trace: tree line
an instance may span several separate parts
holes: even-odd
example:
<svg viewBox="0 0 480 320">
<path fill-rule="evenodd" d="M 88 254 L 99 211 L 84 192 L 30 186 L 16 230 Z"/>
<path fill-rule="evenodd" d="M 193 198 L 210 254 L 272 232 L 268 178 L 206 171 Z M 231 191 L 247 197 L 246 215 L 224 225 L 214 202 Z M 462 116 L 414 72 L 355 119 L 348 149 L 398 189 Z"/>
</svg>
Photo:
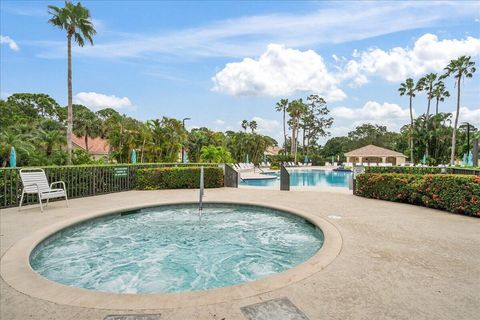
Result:
<svg viewBox="0 0 480 320">
<path fill-rule="evenodd" d="M 87 151 L 90 147 L 91 139 L 100 137 L 106 140 L 110 147 L 110 158 L 99 160 L 103 163 L 112 161 L 122 163 L 131 162 L 131 153 L 135 148 L 139 163 L 164 162 L 179 162 L 182 146 L 186 147 L 187 154 L 190 162 L 244 162 L 248 159 L 253 162 L 260 162 L 266 149 L 277 144 L 273 138 L 252 132 L 233 131 L 215 132 L 203 127 L 187 131 L 180 120 L 166 117 L 143 122 L 122 114 L 111 108 L 107 108 L 94 112 L 82 105 L 72 104 L 72 133 L 83 138 Z M 68 165 L 67 135 L 68 125 L 68 108 L 60 106 L 55 100 L 46 94 L 17 93 L 0 102 L 0 162 L 3 167 L 7 165 L 11 147 L 15 147 L 18 157 L 18 166 Z M 75 149 L 72 154 L 72 164 L 87 164 L 95 162 L 84 149 Z"/>
<path fill-rule="evenodd" d="M 446 130 L 439 125 L 450 121 L 450 117 L 446 115 L 439 117 L 439 103 L 450 97 L 450 93 L 446 88 L 443 80 L 449 77 L 453 77 L 455 81 L 455 86 L 457 90 L 456 97 L 456 110 L 451 135 L 450 143 L 451 143 L 449 163 L 453 165 L 457 155 L 457 133 L 461 96 L 461 87 L 465 78 L 472 78 L 476 70 L 474 61 L 472 61 L 470 56 L 462 56 L 457 59 L 451 61 L 444 69 L 444 73 L 440 75 L 431 72 L 415 81 L 411 78 L 406 79 L 400 86 L 398 90 L 401 96 L 406 95 L 409 99 L 410 125 L 403 130 L 409 129 L 409 147 L 410 161 L 414 162 L 419 157 L 414 157 L 415 150 L 414 143 L 419 142 L 424 148 L 424 156 L 428 158 L 432 157 L 431 152 L 432 144 L 435 145 L 434 139 L 443 142 L 445 147 L 446 139 L 437 137 L 440 133 Z M 421 91 L 426 92 L 427 102 L 426 112 L 420 116 L 417 120 L 414 119 L 413 110 L 413 100 L 416 96 Z M 435 119 L 430 119 L 431 100 L 435 100 Z M 417 126 L 421 124 L 421 129 Z M 434 160 L 438 160 L 434 155 Z"/>
<path fill-rule="evenodd" d="M 276 103 L 276 111 L 282 112 L 283 122 L 283 151 L 285 158 L 291 156 L 296 163 L 299 159 L 299 154 L 308 157 L 314 156 L 320 148 L 318 141 L 321 137 L 326 137 L 331 133 L 327 130 L 333 125 L 333 118 L 328 116 L 329 112 L 326 101 L 320 95 L 312 94 L 307 97 L 305 101 L 301 98 L 290 101 L 287 99 L 282 99 Z M 286 125 L 290 128 L 291 136 L 287 135 Z"/>
</svg>

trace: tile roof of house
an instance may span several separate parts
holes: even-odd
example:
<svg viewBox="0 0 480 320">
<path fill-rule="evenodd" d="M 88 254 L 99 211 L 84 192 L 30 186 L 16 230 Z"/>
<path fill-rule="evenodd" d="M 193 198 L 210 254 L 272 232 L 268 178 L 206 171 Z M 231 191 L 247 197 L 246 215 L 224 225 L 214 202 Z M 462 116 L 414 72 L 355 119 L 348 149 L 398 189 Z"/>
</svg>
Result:
<svg viewBox="0 0 480 320">
<path fill-rule="evenodd" d="M 353 150 L 344 154 L 346 155 L 344 156 L 355 157 L 403 157 L 407 158 L 404 154 L 388 149 L 372 145 L 371 144 L 366 146 Z"/>
<path fill-rule="evenodd" d="M 89 154 L 96 155 L 105 155 L 109 154 L 110 151 L 110 147 L 107 140 L 97 137 L 99 138 L 89 138 L 88 140 Z M 72 142 L 75 146 L 84 150 L 86 150 L 85 142 L 85 138 L 83 136 L 79 137 L 73 134 L 72 138 Z"/>
<path fill-rule="evenodd" d="M 275 146 L 271 146 L 267 147 L 264 153 L 266 155 L 278 155 L 282 149 L 281 147 Z"/>
</svg>

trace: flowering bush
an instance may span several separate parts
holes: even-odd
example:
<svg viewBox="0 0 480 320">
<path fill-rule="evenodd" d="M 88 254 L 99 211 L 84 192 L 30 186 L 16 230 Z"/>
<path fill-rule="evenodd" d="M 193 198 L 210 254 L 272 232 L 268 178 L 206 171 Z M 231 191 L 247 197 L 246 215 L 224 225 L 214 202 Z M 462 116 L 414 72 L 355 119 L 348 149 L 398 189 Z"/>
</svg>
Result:
<svg viewBox="0 0 480 320">
<path fill-rule="evenodd" d="M 471 175 L 428 174 L 424 175 L 412 174 L 378 173 L 366 173 L 358 176 L 356 180 L 355 191 L 355 195 L 371 198 L 408 203 L 445 210 L 456 213 L 480 217 L 480 177 Z"/>
</svg>

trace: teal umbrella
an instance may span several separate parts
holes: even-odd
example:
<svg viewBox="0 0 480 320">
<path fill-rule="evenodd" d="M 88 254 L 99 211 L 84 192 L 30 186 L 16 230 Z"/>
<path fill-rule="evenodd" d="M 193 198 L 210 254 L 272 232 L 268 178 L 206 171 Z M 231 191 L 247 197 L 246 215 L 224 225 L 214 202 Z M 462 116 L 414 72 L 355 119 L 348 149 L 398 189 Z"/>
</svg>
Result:
<svg viewBox="0 0 480 320">
<path fill-rule="evenodd" d="M 308 156 L 305 156 L 304 159 L 304 163 L 308 163 Z"/>
<path fill-rule="evenodd" d="M 426 163 L 426 156 L 424 153 L 422 160 L 422 164 L 425 165 Z"/>
<path fill-rule="evenodd" d="M 10 157 L 9 161 L 10 167 L 15 168 L 16 166 L 16 152 L 14 147 L 12 145 L 10 152 Z"/>
<path fill-rule="evenodd" d="M 473 155 L 471 151 L 469 151 L 468 158 L 468 166 L 473 166 Z"/>
<path fill-rule="evenodd" d="M 465 166 L 467 165 L 467 154 L 465 153 L 464 152 L 462 165 Z"/>
<path fill-rule="evenodd" d="M 249 163 L 249 156 L 247 153 L 246 158 L 246 163 Z"/>
<path fill-rule="evenodd" d="M 137 156 L 136 151 L 134 148 L 131 155 L 131 163 L 135 164 L 137 161 Z"/>
</svg>

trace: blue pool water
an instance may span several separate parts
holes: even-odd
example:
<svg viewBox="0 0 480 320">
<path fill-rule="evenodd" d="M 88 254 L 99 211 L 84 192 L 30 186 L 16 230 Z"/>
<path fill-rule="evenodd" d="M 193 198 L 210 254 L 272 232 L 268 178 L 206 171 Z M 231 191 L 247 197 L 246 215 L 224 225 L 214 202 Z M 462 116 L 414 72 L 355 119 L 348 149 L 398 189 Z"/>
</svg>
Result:
<svg viewBox="0 0 480 320">
<path fill-rule="evenodd" d="M 308 169 L 293 169 L 289 170 L 290 178 L 290 186 L 305 186 L 312 187 L 316 186 L 325 187 L 343 187 L 348 188 L 350 178 L 352 174 L 351 172 L 343 172 Z M 241 184 L 253 186 L 275 186 L 273 187 L 280 186 L 279 173 L 269 173 L 270 175 L 274 175 L 278 177 L 278 179 L 263 179 L 253 180 L 255 179 L 241 181 Z"/>
<path fill-rule="evenodd" d="M 97 219 L 68 228 L 43 241 L 31 254 L 30 263 L 34 270 L 49 279 L 66 285 L 107 292 L 126 293 L 145 293 L 195 291 L 232 285 L 250 281 L 284 271 L 301 263 L 316 253 L 323 244 L 323 234 L 318 228 L 301 218 L 284 212 L 253 206 L 213 204 L 206 204 L 200 220 L 196 206 L 188 205 L 147 208 Z"/>
</svg>

